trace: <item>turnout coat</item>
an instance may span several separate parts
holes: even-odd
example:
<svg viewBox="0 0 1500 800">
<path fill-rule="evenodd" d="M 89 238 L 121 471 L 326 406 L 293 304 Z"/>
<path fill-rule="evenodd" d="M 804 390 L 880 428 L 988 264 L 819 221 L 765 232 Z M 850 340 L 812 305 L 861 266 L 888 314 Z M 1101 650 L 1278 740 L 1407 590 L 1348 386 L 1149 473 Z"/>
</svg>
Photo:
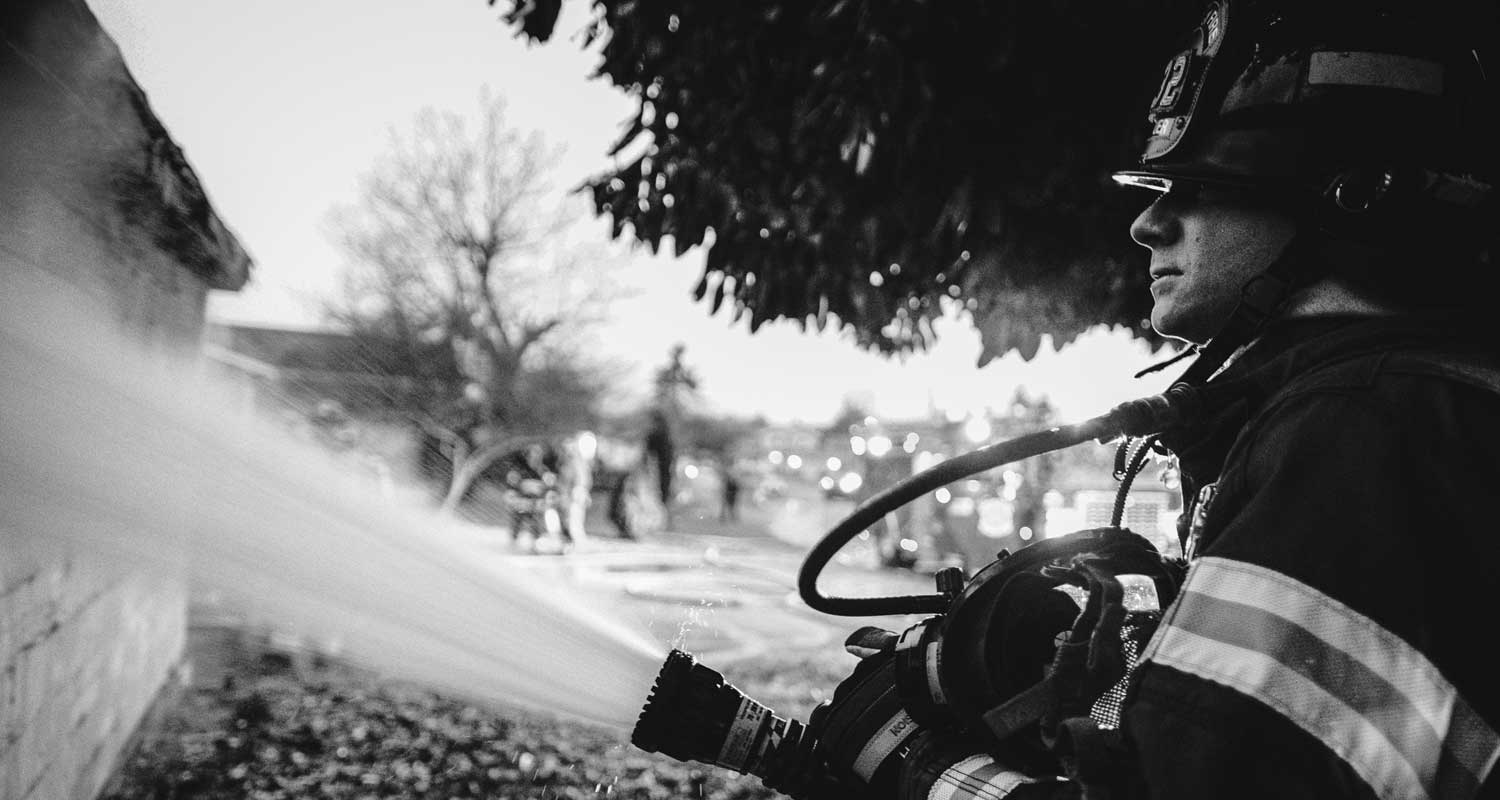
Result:
<svg viewBox="0 0 1500 800">
<path fill-rule="evenodd" d="M 1500 746 L 1500 670 L 1493 659 L 1500 588 L 1500 338 L 1439 317 L 1289 319 L 1274 326 L 1213 380 L 1243 383 L 1241 398 L 1192 426 L 1162 437 L 1180 461 L 1186 504 L 1180 530 L 1190 561 L 1186 583 L 1144 652 L 1124 708 L 1122 728 L 1137 785 L 1119 794 L 1161 798 L 1463 798 L 1500 796 L 1495 766 Z"/>
</svg>

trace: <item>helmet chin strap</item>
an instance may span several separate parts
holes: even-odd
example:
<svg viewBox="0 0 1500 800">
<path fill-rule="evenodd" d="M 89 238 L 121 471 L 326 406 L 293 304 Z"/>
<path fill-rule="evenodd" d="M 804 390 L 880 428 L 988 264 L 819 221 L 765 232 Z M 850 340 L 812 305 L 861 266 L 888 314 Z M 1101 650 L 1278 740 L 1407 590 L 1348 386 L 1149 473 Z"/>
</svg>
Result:
<svg viewBox="0 0 1500 800">
<path fill-rule="evenodd" d="M 1202 386 L 1241 348 L 1255 339 L 1270 320 L 1277 316 L 1294 290 L 1303 285 L 1312 277 L 1311 260 L 1308 255 L 1316 236 L 1307 232 L 1309 226 L 1298 226 L 1297 232 L 1267 268 L 1242 286 L 1240 299 L 1226 324 L 1200 351 L 1198 356 L 1173 385 Z"/>
</svg>

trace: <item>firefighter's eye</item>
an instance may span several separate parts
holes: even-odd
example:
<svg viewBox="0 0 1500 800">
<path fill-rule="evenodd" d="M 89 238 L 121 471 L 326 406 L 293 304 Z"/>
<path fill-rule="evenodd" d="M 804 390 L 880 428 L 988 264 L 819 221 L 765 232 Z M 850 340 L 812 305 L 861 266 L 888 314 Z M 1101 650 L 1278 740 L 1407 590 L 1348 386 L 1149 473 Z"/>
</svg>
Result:
<svg viewBox="0 0 1500 800">
<path fill-rule="evenodd" d="M 1163 196 L 1171 202 L 1188 203 L 1196 202 L 1203 199 L 1208 188 L 1206 184 L 1200 182 L 1178 179 L 1174 179 Z"/>
</svg>

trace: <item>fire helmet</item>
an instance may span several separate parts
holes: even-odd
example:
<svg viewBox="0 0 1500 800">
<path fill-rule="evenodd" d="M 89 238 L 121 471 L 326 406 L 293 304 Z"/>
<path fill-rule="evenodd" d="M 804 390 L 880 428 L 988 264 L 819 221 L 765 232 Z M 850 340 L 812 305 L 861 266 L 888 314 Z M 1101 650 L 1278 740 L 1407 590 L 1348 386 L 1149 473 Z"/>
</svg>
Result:
<svg viewBox="0 0 1500 800">
<path fill-rule="evenodd" d="M 1326 232 L 1363 238 L 1388 232 L 1394 216 L 1410 225 L 1414 214 L 1449 227 L 1481 228 L 1495 175 L 1495 83 L 1486 76 L 1482 48 L 1462 39 L 1472 33 L 1456 23 L 1397 10 L 1394 0 L 1335 2 L 1328 0 L 1213 0 L 1183 50 L 1170 60 L 1149 109 L 1149 136 L 1137 164 L 1112 176 L 1121 184 L 1166 191 L 1176 182 L 1208 183 L 1263 191 L 1313 213 Z"/>
</svg>

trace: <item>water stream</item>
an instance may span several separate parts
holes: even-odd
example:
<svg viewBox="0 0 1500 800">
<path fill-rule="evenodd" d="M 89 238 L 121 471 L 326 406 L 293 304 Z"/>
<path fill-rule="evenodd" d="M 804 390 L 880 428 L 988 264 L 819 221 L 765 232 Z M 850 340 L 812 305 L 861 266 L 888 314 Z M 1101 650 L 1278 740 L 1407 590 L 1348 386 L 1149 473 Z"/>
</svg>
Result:
<svg viewBox="0 0 1500 800">
<path fill-rule="evenodd" d="M 503 704 L 532 708 L 627 731 L 637 716 L 665 654 L 661 645 L 602 601 L 568 585 L 544 584 L 460 528 L 419 508 L 399 506 L 320 451 L 293 438 L 279 426 L 236 411 L 229 394 L 206 382 L 201 370 L 138 353 L 85 312 L 88 303 L 45 276 L 10 271 L 0 304 L 0 579 L 49 558 L 188 574 L 192 587 L 252 623 L 270 625 L 385 674 Z"/>
</svg>

